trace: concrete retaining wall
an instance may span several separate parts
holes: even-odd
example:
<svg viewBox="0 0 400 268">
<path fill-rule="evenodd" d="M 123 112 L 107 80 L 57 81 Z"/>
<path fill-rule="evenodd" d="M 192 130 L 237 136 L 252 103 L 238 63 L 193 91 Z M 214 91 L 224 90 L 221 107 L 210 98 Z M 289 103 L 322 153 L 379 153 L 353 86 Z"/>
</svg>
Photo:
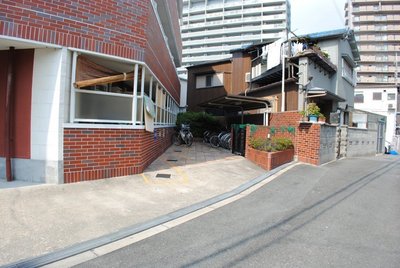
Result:
<svg viewBox="0 0 400 268">
<path fill-rule="evenodd" d="M 353 128 L 347 128 L 347 157 L 364 156 L 370 156 L 376 154 L 377 131 L 373 130 Z"/>
<path fill-rule="evenodd" d="M 319 156 L 320 160 L 319 163 L 322 164 L 336 159 L 335 144 L 336 146 L 336 131 L 337 127 L 335 126 L 325 125 L 321 125 L 320 140 L 320 147 Z"/>
</svg>

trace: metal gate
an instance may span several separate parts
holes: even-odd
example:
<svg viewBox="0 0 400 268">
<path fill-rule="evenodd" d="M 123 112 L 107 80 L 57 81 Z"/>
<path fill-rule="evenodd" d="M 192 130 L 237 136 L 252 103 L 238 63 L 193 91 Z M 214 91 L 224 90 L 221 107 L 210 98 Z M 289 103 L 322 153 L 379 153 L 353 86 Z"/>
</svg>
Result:
<svg viewBox="0 0 400 268">
<path fill-rule="evenodd" d="M 232 131 L 233 135 L 232 140 L 232 153 L 238 155 L 245 156 L 246 136 L 246 124 L 234 124 L 230 127 L 232 127 Z"/>
</svg>

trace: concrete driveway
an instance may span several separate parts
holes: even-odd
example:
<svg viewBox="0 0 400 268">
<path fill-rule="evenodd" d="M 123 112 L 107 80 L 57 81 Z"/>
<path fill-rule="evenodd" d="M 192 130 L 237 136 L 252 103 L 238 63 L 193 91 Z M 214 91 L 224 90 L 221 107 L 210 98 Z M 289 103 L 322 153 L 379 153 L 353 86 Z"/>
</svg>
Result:
<svg viewBox="0 0 400 268">
<path fill-rule="evenodd" d="M 1 181 L 0 198 L 0 265 L 1 265 L 40 255 L 117 231 L 128 226 L 144 222 L 154 218 L 188 206 L 231 190 L 250 180 L 266 172 L 243 157 L 233 155 L 226 150 L 212 148 L 208 145 L 201 143 L 194 143 L 192 147 L 180 146 L 172 146 L 150 166 L 143 174 L 102 180 L 60 185 L 37 185 L 14 188 L 5 188 L 10 185 Z"/>
</svg>

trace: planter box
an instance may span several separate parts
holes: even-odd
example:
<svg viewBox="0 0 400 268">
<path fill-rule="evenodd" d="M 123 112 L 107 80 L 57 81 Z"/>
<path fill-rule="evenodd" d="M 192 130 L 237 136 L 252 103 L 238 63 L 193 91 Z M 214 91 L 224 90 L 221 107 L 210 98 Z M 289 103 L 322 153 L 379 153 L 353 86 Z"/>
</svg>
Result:
<svg viewBox="0 0 400 268">
<path fill-rule="evenodd" d="M 283 151 L 274 152 L 270 152 L 260 151 L 249 147 L 247 150 L 246 154 L 246 158 L 263 168 L 267 170 L 271 170 L 279 166 L 289 162 L 293 161 L 294 155 L 294 149 L 290 149 Z"/>
</svg>

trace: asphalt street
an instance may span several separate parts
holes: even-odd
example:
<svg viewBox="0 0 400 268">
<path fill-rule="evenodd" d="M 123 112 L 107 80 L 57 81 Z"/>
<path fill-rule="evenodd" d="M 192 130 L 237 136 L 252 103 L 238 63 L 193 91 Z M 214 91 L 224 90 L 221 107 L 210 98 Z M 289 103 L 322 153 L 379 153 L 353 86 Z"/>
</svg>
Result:
<svg viewBox="0 0 400 268">
<path fill-rule="evenodd" d="M 300 165 L 295 167 L 262 188 L 239 200 L 171 229 L 121 249 L 81 264 L 76 267 L 400 267 L 400 157 L 382 156 L 371 158 L 358 158 L 341 160 L 319 167 Z"/>
</svg>

